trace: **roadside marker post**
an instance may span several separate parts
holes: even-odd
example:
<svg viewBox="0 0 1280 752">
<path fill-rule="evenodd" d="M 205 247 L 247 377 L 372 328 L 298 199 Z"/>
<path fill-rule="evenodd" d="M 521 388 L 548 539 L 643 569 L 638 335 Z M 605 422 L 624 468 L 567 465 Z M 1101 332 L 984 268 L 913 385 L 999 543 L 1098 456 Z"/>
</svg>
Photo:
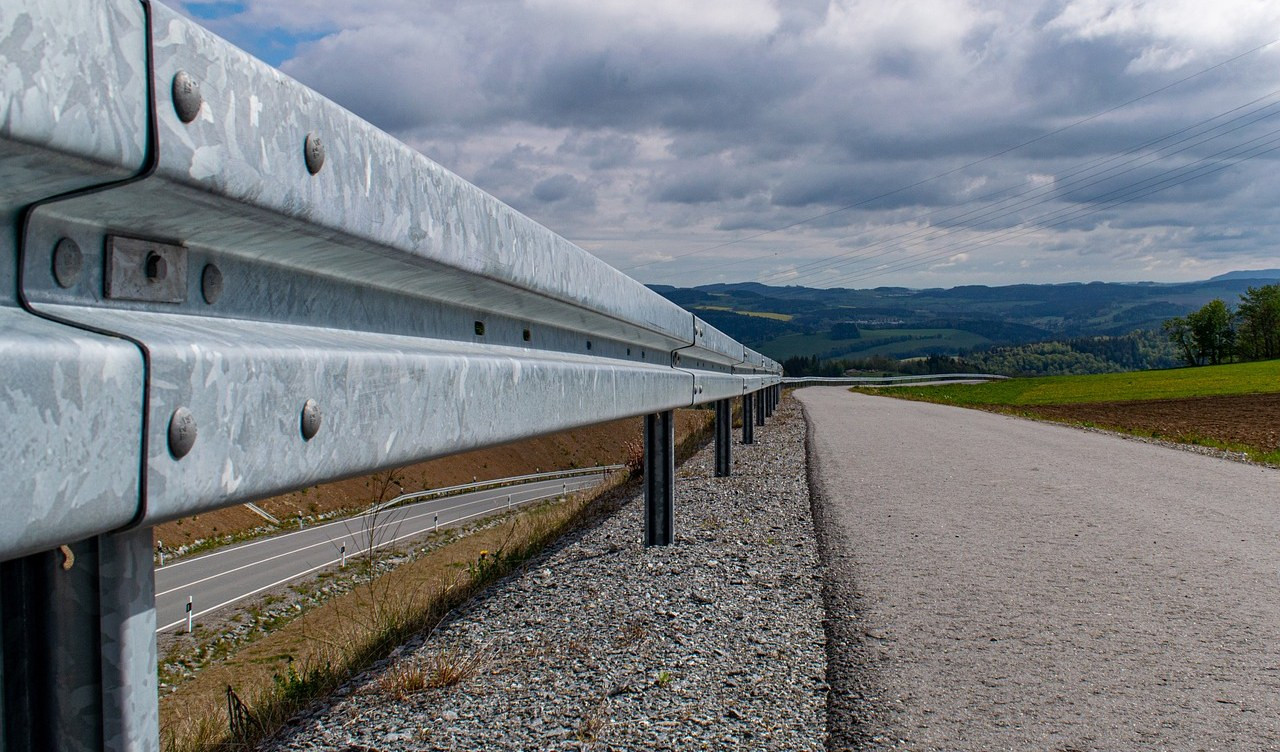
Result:
<svg viewBox="0 0 1280 752">
<path fill-rule="evenodd" d="M 189 595 L 186 607 L 187 633 L 192 633 L 193 629 L 193 597 Z"/>
<path fill-rule="evenodd" d="M 340 552 L 341 556 L 340 563 L 340 568 L 345 568 L 346 560 L 346 548 L 345 543 L 341 545 Z"/>
</svg>

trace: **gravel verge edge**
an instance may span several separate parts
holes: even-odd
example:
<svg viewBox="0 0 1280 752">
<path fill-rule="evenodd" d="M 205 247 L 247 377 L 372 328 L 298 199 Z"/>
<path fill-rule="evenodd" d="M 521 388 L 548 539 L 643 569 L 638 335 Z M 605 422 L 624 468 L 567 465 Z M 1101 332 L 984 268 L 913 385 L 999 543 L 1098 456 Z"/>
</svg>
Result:
<svg viewBox="0 0 1280 752">
<path fill-rule="evenodd" d="M 826 512 L 828 497 L 821 482 L 820 459 L 812 449 L 814 424 L 805 413 L 806 482 L 808 487 L 822 573 L 823 622 L 829 691 L 827 697 L 827 751 L 832 752 L 875 749 L 879 738 L 876 729 L 888 728 L 888 720 L 882 708 L 874 658 L 866 643 L 868 636 L 860 626 L 863 606 L 855 584 L 855 572 L 838 545 L 834 544 L 843 534 L 832 530 L 834 518 Z M 839 614 L 852 618 L 836 618 Z"/>
</svg>

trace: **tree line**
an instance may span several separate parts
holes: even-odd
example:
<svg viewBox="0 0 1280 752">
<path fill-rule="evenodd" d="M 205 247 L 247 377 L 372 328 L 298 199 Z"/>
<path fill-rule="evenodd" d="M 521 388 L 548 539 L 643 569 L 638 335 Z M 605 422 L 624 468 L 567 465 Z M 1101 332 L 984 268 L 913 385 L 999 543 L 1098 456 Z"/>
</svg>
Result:
<svg viewBox="0 0 1280 752">
<path fill-rule="evenodd" d="M 1184 317 L 1175 317 L 1164 321 L 1162 328 L 1187 365 L 1214 365 L 1231 362 L 1280 358 L 1280 283 L 1247 288 L 1234 312 L 1222 299 L 1215 299 Z"/>
<path fill-rule="evenodd" d="M 850 371 L 864 373 L 930 374 L 960 372 L 991 373 L 1012 376 L 1064 375 L 1116 372 L 1176 367 L 1180 362 L 1178 354 L 1168 340 L 1155 331 L 1137 330 L 1121 336 L 1091 336 L 1014 345 L 987 345 L 953 356 L 937 354 L 922 358 L 901 359 L 880 355 L 858 358 L 832 358 L 819 355 L 791 357 L 782 362 L 788 376 L 838 376 Z"/>
</svg>

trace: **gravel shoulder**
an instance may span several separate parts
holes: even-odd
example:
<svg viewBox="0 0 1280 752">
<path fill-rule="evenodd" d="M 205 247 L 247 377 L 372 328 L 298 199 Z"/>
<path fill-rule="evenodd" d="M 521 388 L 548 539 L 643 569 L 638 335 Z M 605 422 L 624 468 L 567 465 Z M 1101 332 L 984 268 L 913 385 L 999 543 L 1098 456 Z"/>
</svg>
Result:
<svg viewBox="0 0 1280 752">
<path fill-rule="evenodd" d="M 676 545 L 650 549 L 641 545 L 643 500 L 633 495 L 619 509 L 569 537 L 459 610 L 428 636 L 418 638 L 341 689 L 330 704 L 303 715 L 261 749 L 277 752 L 307 749 L 368 750 L 751 749 L 822 750 L 826 743 L 826 669 L 820 572 L 806 477 L 804 421 L 795 402 L 786 398 L 750 447 L 735 444 L 733 477 L 714 479 L 710 444 L 677 471 Z M 455 686 L 403 692 L 396 677 L 443 658 L 456 665 L 476 657 L 480 668 Z"/>
<path fill-rule="evenodd" d="M 1276 506 L 1277 471 L 1065 427 L 953 407 L 851 394 L 842 389 L 812 388 L 796 392 L 812 424 L 810 458 L 831 580 L 829 585 L 832 749 L 993 750 L 1280 750 L 1280 511 Z"/>
</svg>

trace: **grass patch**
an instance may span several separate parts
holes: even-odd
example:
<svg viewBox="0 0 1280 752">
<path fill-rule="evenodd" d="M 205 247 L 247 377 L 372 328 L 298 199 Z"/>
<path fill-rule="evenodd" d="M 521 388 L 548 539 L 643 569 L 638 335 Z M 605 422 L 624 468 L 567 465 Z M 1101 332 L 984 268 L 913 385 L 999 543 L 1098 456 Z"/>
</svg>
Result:
<svg viewBox="0 0 1280 752">
<path fill-rule="evenodd" d="M 1259 362 L 1127 373 L 1025 378 L 979 384 L 901 387 L 884 390 L 857 386 L 855 391 L 890 395 L 896 397 L 971 407 L 1014 407 L 1219 396 L 1280 392 L 1280 360 Z"/>
</svg>

